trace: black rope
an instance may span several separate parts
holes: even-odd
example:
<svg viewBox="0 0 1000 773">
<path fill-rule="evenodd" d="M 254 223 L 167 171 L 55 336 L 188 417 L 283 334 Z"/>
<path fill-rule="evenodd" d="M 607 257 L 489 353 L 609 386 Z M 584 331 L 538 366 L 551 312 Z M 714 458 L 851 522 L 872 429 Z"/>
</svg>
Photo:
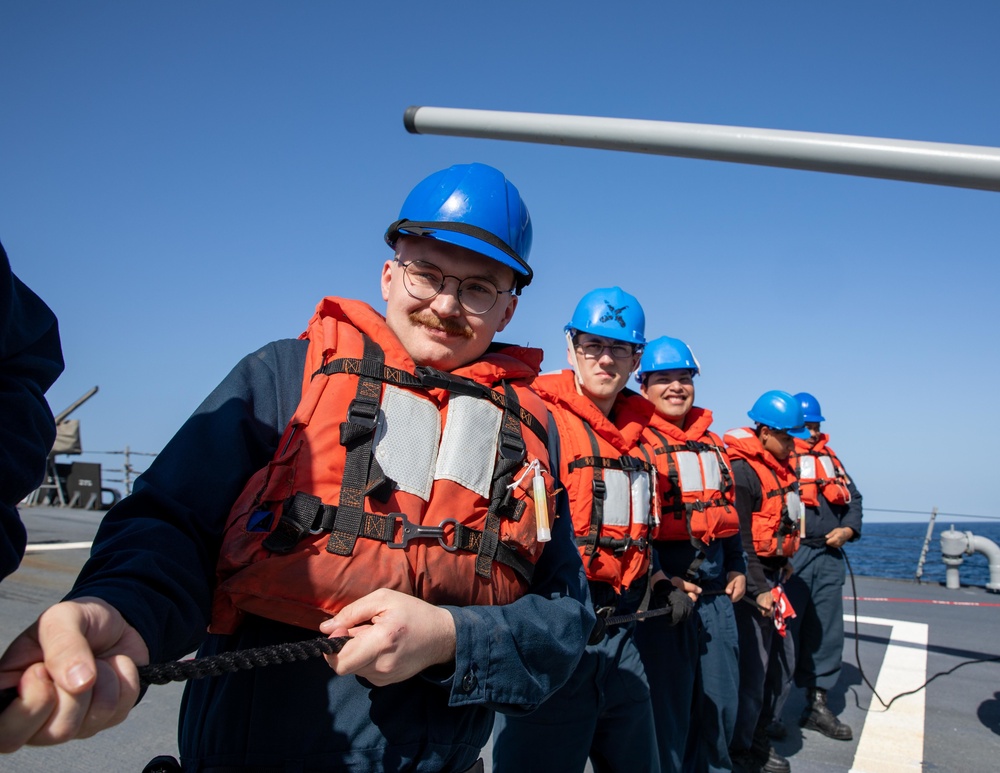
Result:
<svg viewBox="0 0 1000 773">
<path fill-rule="evenodd" d="M 618 625 L 643 620 L 672 613 L 672 608 L 668 606 L 651 610 L 639 611 L 634 613 L 608 617 L 605 621 L 605 626 Z M 725 594 L 725 589 L 703 591 L 698 598 Z"/>
<path fill-rule="evenodd" d="M 268 665 L 301 661 L 327 654 L 339 653 L 350 637 L 318 638 L 302 642 L 286 643 L 251 649 L 239 650 L 201 658 L 138 667 L 140 683 L 144 685 L 161 685 L 176 681 L 181 681 L 238 672 Z"/>
<path fill-rule="evenodd" d="M 319 638 L 300 642 L 285 643 L 250 649 L 233 651 L 205 657 L 137 667 L 142 686 L 163 685 L 173 682 L 222 675 L 269 665 L 301 661 L 327 654 L 338 654 L 351 637 Z M 19 695 L 16 686 L 0 690 L 0 714 Z"/>
<path fill-rule="evenodd" d="M 672 613 L 672 608 L 668 607 L 609 617 L 605 621 L 605 626 L 618 625 L 642 620 Z"/>
</svg>

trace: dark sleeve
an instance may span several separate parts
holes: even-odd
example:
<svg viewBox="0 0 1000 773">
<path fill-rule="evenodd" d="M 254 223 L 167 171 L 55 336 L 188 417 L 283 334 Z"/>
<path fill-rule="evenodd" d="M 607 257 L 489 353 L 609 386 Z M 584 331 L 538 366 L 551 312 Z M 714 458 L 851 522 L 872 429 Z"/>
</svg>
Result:
<svg viewBox="0 0 1000 773">
<path fill-rule="evenodd" d="M 727 574 L 730 572 L 738 572 L 745 575 L 747 572 L 747 561 L 744 548 L 741 528 L 741 533 L 720 539 L 723 551 L 723 565 Z"/>
<path fill-rule="evenodd" d="M 596 619 L 590 603 L 587 582 L 575 541 L 566 493 L 562 491 L 558 497 L 558 514 L 552 526 L 552 539 L 545 547 L 536 568 L 530 592 L 514 603 L 503 606 L 449 607 L 456 622 L 456 677 L 451 688 L 449 704 L 455 706 L 485 704 L 493 710 L 508 714 L 523 714 L 535 709 L 570 678 L 582 654 Z"/>
<path fill-rule="evenodd" d="M 172 660 L 191 652 L 206 635 L 217 558 L 220 550 L 222 532 L 231 507 L 248 479 L 271 459 L 284 428 L 299 402 L 307 342 L 289 340 L 272 343 L 242 360 L 200 406 L 136 482 L 134 492 L 109 511 L 97 532 L 91 556 L 67 597 L 96 596 L 108 601 L 137 629 L 150 651 L 151 663 Z"/>
<path fill-rule="evenodd" d="M 743 547 L 747 561 L 747 592 L 754 596 L 769 590 L 770 587 L 764 574 L 762 566 L 753 546 L 752 527 L 753 512 L 760 510 L 762 496 L 759 479 L 751 467 L 741 459 L 733 459 L 733 470 L 736 492 L 736 506 L 740 521 L 740 530 Z"/>
<path fill-rule="evenodd" d="M 536 568 L 529 593 L 514 603 L 503 606 L 448 607 L 456 622 L 456 675 L 451 686 L 449 702 L 453 706 L 485 704 L 494 710 L 508 714 L 522 714 L 533 710 L 567 681 L 579 661 L 595 621 L 584 570 L 575 542 L 568 497 L 563 487 L 556 480 L 558 494 L 551 541 L 546 544 Z M 557 471 L 559 455 L 557 430 L 550 420 L 550 463 Z"/>
<path fill-rule="evenodd" d="M 64 368 L 56 317 L 43 301 L 12 273 L 6 253 L 0 244 L 0 528 L 0 578 L 7 576 L 17 568 L 25 548 L 26 535 L 15 505 L 42 482 L 46 460 L 55 440 L 55 427 L 52 414 L 44 395 Z"/>
<path fill-rule="evenodd" d="M 862 529 L 862 497 L 851 477 L 848 487 L 850 493 L 851 499 L 846 511 L 841 518 L 841 526 L 849 527 L 853 530 L 854 535 L 850 541 L 854 541 L 860 538 Z"/>
</svg>

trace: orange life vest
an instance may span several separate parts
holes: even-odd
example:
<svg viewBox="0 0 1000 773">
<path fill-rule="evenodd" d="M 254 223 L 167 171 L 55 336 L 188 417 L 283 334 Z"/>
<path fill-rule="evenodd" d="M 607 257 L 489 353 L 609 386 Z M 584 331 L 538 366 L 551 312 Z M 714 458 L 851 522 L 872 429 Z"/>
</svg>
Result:
<svg viewBox="0 0 1000 773">
<path fill-rule="evenodd" d="M 560 446 L 560 479 L 568 493 L 578 548 L 589 580 L 609 583 L 619 593 L 648 571 L 649 561 L 648 535 L 651 521 L 655 516 L 655 480 L 651 458 L 637 445 L 652 413 L 652 404 L 633 392 L 618 394 L 612 410 L 613 421 L 604 415 L 590 399 L 577 393 L 573 370 L 539 376 L 533 386 L 549 407 L 559 434 Z"/>
<path fill-rule="evenodd" d="M 546 485 L 546 507 L 553 492 L 545 434 L 547 415 L 543 402 L 527 386 L 538 372 L 540 350 L 495 346 L 479 360 L 451 373 L 415 366 L 380 314 L 359 301 L 324 298 L 302 337 L 309 340 L 300 402 L 282 437 L 273 460 L 250 479 L 231 511 L 224 533 L 210 631 L 234 632 L 244 612 L 312 629 L 346 604 L 380 588 L 396 589 L 435 604 L 475 605 L 508 604 L 525 593 L 543 545 L 537 543 L 531 483 L 540 468 Z"/>
<path fill-rule="evenodd" d="M 762 495 L 761 509 L 753 513 L 752 530 L 754 549 L 759 557 L 790 556 L 798 549 L 800 539 L 799 528 L 803 514 L 802 504 L 798 494 L 798 485 L 794 470 L 789 463 L 780 461 L 765 449 L 752 429 L 747 428 L 729 430 L 724 437 L 727 450 L 731 459 L 743 459 L 750 465 L 760 480 Z"/>
<path fill-rule="evenodd" d="M 801 499 L 806 506 L 819 507 L 819 493 L 832 505 L 845 505 L 850 503 L 851 497 L 849 487 L 850 479 L 835 453 L 827 444 L 830 437 L 826 434 L 821 434 L 815 445 L 811 446 L 804 440 L 795 438 L 795 450 L 790 460 L 795 467 L 799 482 Z"/>
<path fill-rule="evenodd" d="M 658 474 L 658 490 L 661 507 L 659 524 L 651 533 L 652 540 L 674 541 L 694 539 L 697 544 L 707 545 L 713 540 L 739 533 L 739 517 L 734 505 L 735 491 L 729 460 L 722 440 L 708 429 L 712 422 L 712 411 L 694 406 L 688 411 L 683 429 L 655 413 L 643 437 L 643 443 L 651 449 Z"/>
</svg>

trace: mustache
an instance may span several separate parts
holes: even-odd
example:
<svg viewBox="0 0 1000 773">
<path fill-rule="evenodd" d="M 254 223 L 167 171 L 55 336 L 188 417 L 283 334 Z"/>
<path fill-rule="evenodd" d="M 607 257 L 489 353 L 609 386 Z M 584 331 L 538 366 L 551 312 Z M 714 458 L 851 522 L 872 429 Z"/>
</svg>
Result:
<svg viewBox="0 0 1000 773">
<path fill-rule="evenodd" d="M 465 324 L 460 323 L 451 319 L 441 319 L 428 310 L 420 310 L 409 314 L 409 319 L 411 323 L 421 325 L 433 329 L 440 330 L 451 335 L 458 335 L 470 340 L 473 335 L 473 331 L 471 327 Z"/>
</svg>

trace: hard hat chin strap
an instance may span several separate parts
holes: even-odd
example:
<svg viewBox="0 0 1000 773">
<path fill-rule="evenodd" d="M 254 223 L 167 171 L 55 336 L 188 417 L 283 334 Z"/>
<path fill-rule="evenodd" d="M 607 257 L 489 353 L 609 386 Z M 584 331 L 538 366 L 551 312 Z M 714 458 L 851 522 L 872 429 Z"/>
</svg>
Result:
<svg viewBox="0 0 1000 773">
<path fill-rule="evenodd" d="M 573 341 L 573 332 L 566 329 L 565 334 L 567 342 L 568 350 L 571 353 L 574 376 L 574 382 L 578 393 L 582 395 L 582 381 L 580 375 L 580 369 L 579 356 Z"/>
</svg>

